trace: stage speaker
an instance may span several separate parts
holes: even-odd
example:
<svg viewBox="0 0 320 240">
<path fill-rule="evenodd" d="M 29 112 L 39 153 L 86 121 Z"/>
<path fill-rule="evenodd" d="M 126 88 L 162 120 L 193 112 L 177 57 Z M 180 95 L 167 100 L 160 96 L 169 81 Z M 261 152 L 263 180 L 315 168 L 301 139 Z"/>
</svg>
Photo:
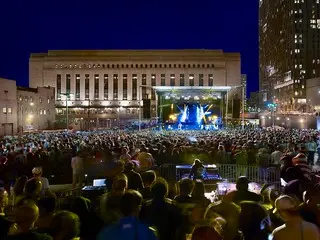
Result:
<svg viewBox="0 0 320 240">
<path fill-rule="evenodd" d="M 143 118 L 146 119 L 150 119 L 151 117 L 151 100 L 149 99 L 143 99 Z"/>
<path fill-rule="evenodd" d="M 233 107 L 232 118 L 239 119 L 240 117 L 240 99 L 234 99 L 232 100 L 233 102 Z"/>
</svg>

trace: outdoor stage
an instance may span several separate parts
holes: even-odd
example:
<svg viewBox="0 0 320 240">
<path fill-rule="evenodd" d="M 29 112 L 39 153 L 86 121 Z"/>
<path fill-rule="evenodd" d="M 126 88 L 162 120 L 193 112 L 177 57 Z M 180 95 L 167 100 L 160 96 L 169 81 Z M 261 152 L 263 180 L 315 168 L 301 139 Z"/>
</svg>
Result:
<svg viewBox="0 0 320 240">
<path fill-rule="evenodd" d="M 169 86 L 171 87 L 163 86 L 156 86 L 152 87 L 156 92 L 158 97 L 157 113 L 158 112 L 158 121 L 162 126 L 163 129 L 170 130 L 217 130 L 222 129 L 225 123 L 223 122 L 228 114 L 228 95 L 238 87 L 234 86 Z"/>
</svg>

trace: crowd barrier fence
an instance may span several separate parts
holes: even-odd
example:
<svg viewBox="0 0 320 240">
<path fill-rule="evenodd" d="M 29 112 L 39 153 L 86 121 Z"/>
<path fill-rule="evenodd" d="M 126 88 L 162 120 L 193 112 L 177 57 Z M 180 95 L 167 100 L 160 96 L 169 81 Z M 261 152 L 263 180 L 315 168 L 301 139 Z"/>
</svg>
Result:
<svg viewBox="0 0 320 240">
<path fill-rule="evenodd" d="M 279 167 L 270 167 L 250 166 L 246 165 L 226 164 L 216 164 L 218 174 L 221 178 L 221 181 L 227 181 L 233 183 L 235 183 L 239 176 L 246 176 L 250 182 L 254 182 L 260 184 L 271 184 L 276 185 L 280 187 L 280 171 Z M 176 165 L 172 164 L 164 164 L 159 167 L 158 172 L 159 176 L 163 177 L 169 181 L 179 180 L 178 176 L 179 176 L 177 168 L 176 170 Z"/>
</svg>

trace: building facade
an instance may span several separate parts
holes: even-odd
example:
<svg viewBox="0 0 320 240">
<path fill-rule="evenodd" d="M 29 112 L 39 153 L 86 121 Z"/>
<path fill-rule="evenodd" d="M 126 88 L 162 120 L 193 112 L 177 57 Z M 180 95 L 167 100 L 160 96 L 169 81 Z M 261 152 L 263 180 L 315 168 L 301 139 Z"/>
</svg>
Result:
<svg viewBox="0 0 320 240">
<path fill-rule="evenodd" d="M 55 89 L 52 87 L 41 87 L 33 88 L 17 87 L 17 122 L 19 131 L 37 130 L 52 129 L 54 128 L 55 120 Z"/>
<path fill-rule="evenodd" d="M 125 125 L 128 120 L 137 119 L 144 99 L 151 99 L 151 116 L 156 117 L 157 101 L 157 96 L 151 87 L 156 86 L 241 86 L 241 62 L 239 53 L 225 53 L 220 50 L 126 50 L 107 51 L 50 51 L 44 54 L 32 54 L 29 63 L 29 79 L 31 87 L 40 86 L 53 86 L 56 90 L 56 110 L 57 118 L 63 120 L 68 115 L 70 124 L 74 124 L 81 128 L 87 128 L 88 124 L 97 127 L 108 127 Z"/>
<path fill-rule="evenodd" d="M 308 112 L 313 113 L 318 113 L 316 114 L 320 116 L 320 78 L 315 78 L 313 79 L 309 79 L 307 80 L 306 91 L 307 100 L 308 104 L 308 109 L 307 107 Z"/>
<path fill-rule="evenodd" d="M 319 0 L 259 0 L 259 50 L 260 72 L 260 91 L 263 93 L 262 100 L 265 106 L 268 103 L 277 103 L 277 110 L 283 113 L 293 111 L 306 111 L 307 106 L 306 91 L 307 79 L 315 78 L 320 76 L 320 4 Z"/>
<path fill-rule="evenodd" d="M 0 136 L 7 136 L 12 135 L 17 133 L 17 97 L 16 83 L 14 80 L 4 79 L 5 78 L 0 78 L 0 87 L 1 91 L 0 98 L 0 110 L 1 108 L 0 117 Z"/>
</svg>

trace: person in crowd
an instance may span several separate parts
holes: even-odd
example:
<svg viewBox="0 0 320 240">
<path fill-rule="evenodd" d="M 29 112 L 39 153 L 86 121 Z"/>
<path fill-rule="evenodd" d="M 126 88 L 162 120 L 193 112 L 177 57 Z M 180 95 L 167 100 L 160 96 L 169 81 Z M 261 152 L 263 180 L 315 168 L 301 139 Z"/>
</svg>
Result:
<svg viewBox="0 0 320 240">
<path fill-rule="evenodd" d="M 33 178 L 29 180 L 25 184 L 23 196 L 20 198 L 19 202 L 16 202 L 16 205 L 21 205 L 25 204 L 29 202 L 36 202 L 40 199 L 41 195 L 41 191 L 42 187 L 41 181 L 38 180 L 34 178 Z"/>
<path fill-rule="evenodd" d="M 292 159 L 293 165 L 294 166 L 299 169 L 300 169 L 303 175 L 305 181 L 311 181 L 311 177 L 312 169 L 308 164 L 308 160 L 304 153 L 300 153 Z"/>
<path fill-rule="evenodd" d="M 205 197 L 205 188 L 204 184 L 201 180 L 197 180 L 196 179 L 194 188 L 192 192 L 192 197 L 195 202 L 199 205 L 203 206 L 206 209 L 210 203 L 211 203 L 209 199 Z"/>
<path fill-rule="evenodd" d="M 141 210 L 140 215 L 140 219 L 144 222 L 150 226 L 154 226 L 158 231 L 160 240 L 172 240 L 176 239 L 178 230 L 182 223 L 182 216 L 179 209 L 174 204 L 171 199 L 167 199 L 168 191 L 168 184 L 164 178 L 158 178 L 151 186 L 151 190 L 153 198 L 145 203 Z"/>
<path fill-rule="evenodd" d="M 74 213 L 67 211 L 61 211 L 54 214 L 54 215 L 50 225 L 51 233 L 53 240 L 79 240 L 78 235 L 79 237 L 80 231 L 80 220 L 78 216 Z"/>
<path fill-rule="evenodd" d="M 195 160 L 192 166 L 191 171 L 189 175 L 189 178 L 192 178 L 193 180 L 200 179 L 204 179 L 202 178 L 206 177 L 206 170 L 204 166 L 199 159 L 195 159 Z"/>
<path fill-rule="evenodd" d="M 242 231 L 245 240 L 253 240 L 257 239 L 262 240 L 268 240 L 268 237 L 270 233 L 270 227 L 272 227 L 267 225 L 262 225 L 262 224 L 265 219 L 269 219 L 268 213 L 267 213 L 266 209 L 261 206 L 260 204 L 253 202 L 246 202 L 246 201 L 240 203 L 241 210 L 239 222 L 240 224 L 240 230 Z"/>
<path fill-rule="evenodd" d="M 298 205 L 293 198 L 287 195 L 281 195 L 275 202 L 275 211 L 286 223 L 275 229 L 272 233 L 273 239 L 278 240 L 286 240 L 288 239 L 292 240 L 311 239 L 320 239 L 320 235 L 319 230 L 315 224 L 307 222 L 303 220 L 300 214 Z"/>
<path fill-rule="evenodd" d="M 123 147 L 122 150 L 122 155 L 120 157 L 120 161 L 121 161 L 125 164 L 129 161 L 131 160 L 131 154 L 130 156 L 129 151 L 127 147 Z"/>
<path fill-rule="evenodd" d="M 312 138 L 310 137 L 308 142 L 306 143 L 307 153 L 307 163 L 310 165 L 314 165 L 315 155 L 315 154 L 317 150 L 317 145 L 316 141 Z"/>
<path fill-rule="evenodd" d="M 0 239 L 5 239 L 9 231 L 11 224 L 12 224 L 7 217 L 5 213 L 5 209 L 8 205 L 8 194 L 5 190 L 5 189 L 1 187 L 0 190 Z"/>
<path fill-rule="evenodd" d="M 37 232 L 46 233 L 50 230 L 50 225 L 53 218 L 53 216 L 56 210 L 57 204 L 56 198 L 54 197 L 47 197 L 40 199 L 37 203 L 37 205 L 39 209 L 39 216 L 35 225 L 37 228 Z"/>
<path fill-rule="evenodd" d="M 100 204 L 101 216 L 105 224 L 109 225 L 115 223 L 119 220 L 121 216 L 120 207 L 120 200 L 127 189 L 128 184 L 128 180 L 125 174 L 120 174 L 118 175 L 117 175 L 113 182 L 112 188 L 111 191 L 103 195 L 101 199 Z"/>
<path fill-rule="evenodd" d="M 142 180 L 141 175 L 134 170 L 135 166 L 134 165 L 130 160 L 129 162 L 127 162 L 125 166 L 124 171 L 123 173 L 127 176 L 128 180 L 128 189 L 136 190 L 141 189 L 143 189 L 143 184 Z"/>
<path fill-rule="evenodd" d="M 42 196 L 46 196 L 45 195 L 49 190 L 49 182 L 47 178 L 43 177 L 42 178 L 42 174 L 43 172 L 42 167 L 36 167 L 32 169 L 32 173 L 34 178 L 40 181 L 42 185 L 41 194 Z"/>
<path fill-rule="evenodd" d="M 120 200 L 120 207 L 122 215 L 123 216 L 118 223 L 112 225 L 108 227 L 102 229 L 102 230 L 98 236 L 97 240 L 106 240 L 104 239 L 113 240 L 146 240 L 144 239 L 152 240 L 156 240 L 157 238 L 154 230 L 153 230 L 145 224 L 139 221 L 138 218 L 142 204 L 142 199 L 143 201 L 142 195 L 138 192 L 134 190 L 129 190 L 125 193 L 124 193 Z"/>
<path fill-rule="evenodd" d="M 194 188 L 195 183 L 190 179 L 186 178 L 185 179 L 181 179 L 179 182 L 179 188 L 180 194 L 175 197 L 174 199 L 178 204 L 189 203 L 193 203 L 192 195 L 191 195 Z"/>
<path fill-rule="evenodd" d="M 73 173 L 73 178 L 72 185 L 74 190 L 77 186 L 78 183 L 78 187 L 82 187 L 82 185 L 84 177 L 84 160 L 81 156 L 80 152 L 78 151 L 76 155 L 76 156 L 71 159 L 71 165 Z"/>
<path fill-rule="evenodd" d="M 223 239 L 219 233 L 217 232 L 213 226 L 198 226 L 200 227 L 196 227 L 191 236 L 191 239 L 189 240 L 223 240 Z"/>
<path fill-rule="evenodd" d="M 314 224 L 319 228 L 320 228 L 320 211 L 318 205 L 320 201 L 320 185 L 316 184 L 314 187 L 310 187 L 307 191 L 304 192 L 303 202 L 300 206 L 300 213 L 302 217 L 305 221 L 310 222 Z"/>
<path fill-rule="evenodd" d="M 212 221 L 210 220 L 216 218 L 217 214 L 223 218 L 224 220 L 225 218 L 225 224 L 223 234 L 224 240 L 234 240 L 239 238 L 240 234 L 238 230 L 239 228 L 239 222 L 240 212 L 241 210 L 239 206 L 234 203 L 223 200 L 216 202 L 210 204 L 207 209 L 205 213 L 204 218 L 208 221 Z"/>
<path fill-rule="evenodd" d="M 34 203 L 29 202 L 29 203 L 16 207 L 14 211 L 14 215 L 15 227 L 10 230 L 10 233 L 7 238 L 9 240 L 44 240 L 50 240 L 52 239 L 49 235 L 36 232 L 35 225 L 39 215 L 39 210 L 36 204 Z"/>
<path fill-rule="evenodd" d="M 236 190 L 228 193 L 226 195 L 224 198 L 225 201 L 228 201 L 233 202 L 237 204 L 243 201 L 263 202 L 263 198 L 262 196 L 248 190 L 249 186 L 249 182 L 247 178 L 248 177 L 242 176 L 238 178 L 236 185 Z"/>
<path fill-rule="evenodd" d="M 150 171 L 143 172 L 141 175 L 141 176 L 143 183 L 144 188 L 143 189 L 139 189 L 139 191 L 142 195 L 144 200 L 149 200 L 153 198 L 153 196 L 151 190 L 151 186 L 156 179 L 156 175 L 154 171 L 152 170 L 148 170 Z"/>
<path fill-rule="evenodd" d="M 28 180 L 27 176 L 23 175 L 24 176 L 19 177 L 15 183 L 13 190 L 13 205 L 15 205 L 19 202 L 20 202 L 23 197 L 24 199 L 24 193 L 23 195 L 24 189 L 24 188 Z"/>
<path fill-rule="evenodd" d="M 277 146 L 275 151 L 271 153 L 271 164 L 275 166 L 280 166 L 281 158 L 283 155 L 282 149 L 281 146 L 277 145 L 279 146 Z"/>
<path fill-rule="evenodd" d="M 147 149 L 145 145 L 142 145 L 140 153 L 138 155 L 136 160 L 139 162 L 139 171 L 144 171 L 152 169 L 155 165 L 155 162 L 153 157 L 149 152 L 148 147 Z"/>
</svg>

